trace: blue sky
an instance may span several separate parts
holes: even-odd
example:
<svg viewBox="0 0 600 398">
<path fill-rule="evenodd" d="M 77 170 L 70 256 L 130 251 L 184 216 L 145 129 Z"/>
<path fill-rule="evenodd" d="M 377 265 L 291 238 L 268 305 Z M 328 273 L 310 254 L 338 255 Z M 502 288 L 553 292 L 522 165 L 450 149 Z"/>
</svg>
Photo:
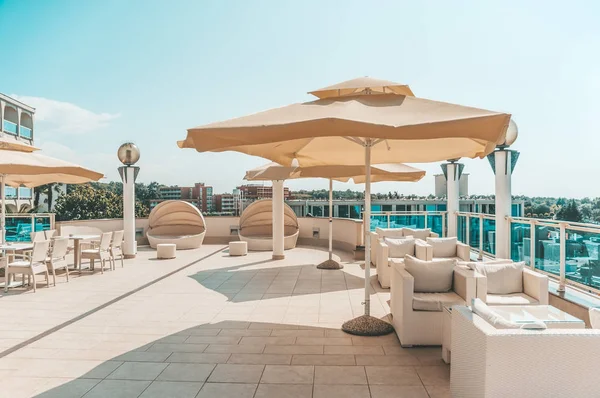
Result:
<svg viewBox="0 0 600 398">
<path fill-rule="evenodd" d="M 116 150 L 123 141 L 135 141 L 142 151 L 140 181 L 187 185 L 202 181 L 214 186 L 217 192 L 229 191 L 240 182 L 246 169 L 266 163 L 263 159 L 232 153 L 201 154 L 175 147 L 189 127 L 310 99 L 309 90 L 365 75 L 409 84 L 417 96 L 512 113 L 521 133 L 514 147 L 522 152 L 513 179 L 513 194 L 569 196 L 600 196 L 600 186 L 595 181 L 600 170 L 597 114 L 600 108 L 600 2 L 512 1 L 481 2 L 473 1 L 300 1 L 169 1 L 140 0 L 36 1 L 0 0 L 0 54 L 0 92 L 17 96 L 37 108 L 36 143 L 49 154 L 75 161 L 105 173 L 109 179 L 118 179 Z M 493 193 L 493 174 L 486 160 L 465 160 L 472 193 Z M 375 183 L 374 191 L 425 194 L 433 192 L 433 174 L 440 172 L 439 164 L 418 165 L 430 174 L 418 184 Z M 327 188 L 324 180 L 289 181 L 290 188 Z M 363 188 L 349 184 L 337 184 L 335 188 Z"/>
</svg>

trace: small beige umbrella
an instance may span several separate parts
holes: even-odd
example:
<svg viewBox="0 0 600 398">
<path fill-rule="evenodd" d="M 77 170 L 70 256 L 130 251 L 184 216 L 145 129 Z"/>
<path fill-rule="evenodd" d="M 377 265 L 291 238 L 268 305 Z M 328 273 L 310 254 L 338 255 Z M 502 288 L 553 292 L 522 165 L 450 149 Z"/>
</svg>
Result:
<svg viewBox="0 0 600 398">
<path fill-rule="evenodd" d="M 328 96 L 335 95 L 335 86 L 313 91 L 317 95 L 324 92 L 326 98 L 304 103 L 299 103 L 238 118 L 188 129 L 186 139 L 177 143 L 182 148 L 193 148 L 200 152 L 234 151 L 263 157 L 284 165 L 291 165 L 295 159 L 301 167 L 327 165 L 365 165 L 365 237 L 370 230 L 370 164 L 404 162 L 409 163 L 434 162 L 464 157 L 483 158 L 506 141 L 506 133 L 510 118 L 509 114 L 414 97 L 409 94 L 380 93 L 381 80 L 366 78 L 355 89 L 354 95 Z M 370 316 L 370 267 L 365 266 L 365 315 L 344 324 L 343 329 L 351 333 L 372 335 L 391 332 L 390 326 Z M 366 265 L 370 262 L 369 239 L 365 239 Z"/>
<path fill-rule="evenodd" d="M 0 192 L 4 193 L 5 185 L 33 187 L 51 183 L 61 183 L 76 184 L 99 180 L 104 177 L 103 174 L 93 171 L 72 163 L 50 157 L 37 152 L 38 148 L 14 141 L 3 139 L 0 143 Z M 2 243 L 5 239 L 5 205 L 3 196 L 1 201 L 0 230 L 2 234 Z"/>
<path fill-rule="evenodd" d="M 328 259 L 316 266 L 322 269 L 339 269 L 343 267 L 333 259 L 333 188 L 333 180 L 347 182 L 351 179 L 356 183 L 364 183 L 365 177 L 365 166 L 336 166 L 288 167 L 272 162 L 246 172 L 244 179 L 252 181 L 267 181 L 306 178 L 329 178 L 329 198 Z M 425 171 L 403 164 L 384 164 L 371 166 L 372 178 L 371 182 L 390 181 L 396 181 L 415 182 L 421 180 L 425 175 Z"/>
</svg>

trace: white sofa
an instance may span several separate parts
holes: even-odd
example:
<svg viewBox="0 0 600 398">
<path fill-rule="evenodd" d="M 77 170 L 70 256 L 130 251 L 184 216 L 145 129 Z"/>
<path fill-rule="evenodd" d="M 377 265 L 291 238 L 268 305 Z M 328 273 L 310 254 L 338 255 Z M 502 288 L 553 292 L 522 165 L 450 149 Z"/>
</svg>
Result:
<svg viewBox="0 0 600 398">
<path fill-rule="evenodd" d="M 377 262 L 377 258 L 379 250 L 379 246 L 380 242 L 384 237 L 397 238 L 412 236 L 415 238 L 424 240 L 428 237 L 438 237 L 438 233 L 432 232 L 430 228 L 424 229 L 398 228 L 376 228 L 375 231 L 370 231 L 370 244 L 371 263 L 376 266 Z"/>
<path fill-rule="evenodd" d="M 600 355 L 600 330 L 582 329 L 548 329 L 544 330 L 498 329 L 465 306 L 453 306 L 451 341 L 452 349 L 451 396 L 465 398 L 544 397 L 587 397 L 598 396 L 599 391 L 596 362 Z"/>
<path fill-rule="evenodd" d="M 426 246 L 425 249 L 420 252 L 419 259 L 429 261 L 436 261 L 450 258 L 455 259 L 458 261 L 470 261 L 470 247 L 467 245 L 458 241 L 456 237 L 448 237 L 444 238 L 434 237 L 429 237 L 425 239 Z"/>
<path fill-rule="evenodd" d="M 453 270 L 451 291 L 443 293 L 421 293 L 415 292 L 415 278 L 406 270 L 404 265 L 394 263 L 392 267 L 391 288 L 391 306 L 394 328 L 402 346 L 407 347 L 415 345 L 442 345 L 443 306 L 452 305 L 464 305 L 471 302 L 476 294 L 476 283 L 473 271 L 455 266 Z"/>
<path fill-rule="evenodd" d="M 479 298 L 489 305 L 547 305 L 549 302 L 548 289 L 548 277 L 540 273 L 533 271 L 529 268 L 521 263 L 514 263 L 510 260 L 497 260 L 489 263 L 469 263 L 470 267 L 475 268 L 475 273 L 477 288 L 477 298 Z M 508 278 L 519 278 L 522 280 L 514 282 L 521 287 L 520 291 L 514 291 L 510 293 L 499 293 L 490 289 L 490 283 L 498 283 L 487 279 L 490 278 L 502 278 L 501 284 L 512 283 Z M 514 266 L 518 264 L 522 264 L 522 270 L 516 273 L 514 269 L 506 275 L 486 276 L 481 268 L 501 266 L 503 264 L 511 264 Z"/>
</svg>

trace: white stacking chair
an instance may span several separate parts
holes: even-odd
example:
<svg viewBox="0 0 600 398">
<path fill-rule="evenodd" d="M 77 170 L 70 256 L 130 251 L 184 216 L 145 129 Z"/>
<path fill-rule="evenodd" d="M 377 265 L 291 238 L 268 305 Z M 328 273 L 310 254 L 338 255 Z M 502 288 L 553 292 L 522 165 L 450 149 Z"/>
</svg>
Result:
<svg viewBox="0 0 600 398">
<path fill-rule="evenodd" d="M 47 266 L 52 273 L 53 279 L 53 285 L 56 286 L 56 269 L 64 269 L 66 274 L 66 279 L 68 283 L 69 279 L 69 274 L 68 263 L 66 257 L 68 251 L 69 239 L 67 238 L 54 239 L 53 244 L 48 257 L 46 261 Z"/>
<path fill-rule="evenodd" d="M 48 240 L 52 239 L 55 235 L 56 234 L 56 230 L 52 229 L 53 230 L 45 230 L 44 233 L 45 239 Z"/>
<path fill-rule="evenodd" d="M 35 242 L 47 240 L 43 231 L 39 231 L 35 232 L 31 232 L 30 234 L 30 238 L 32 242 Z"/>
<path fill-rule="evenodd" d="M 49 245 L 49 241 L 34 241 L 33 248 L 30 254 L 17 254 L 11 255 L 13 261 L 7 263 L 5 270 L 6 281 L 5 286 L 5 292 L 7 291 L 10 284 L 10 276 L 12 275 L 21 274 L 31 276 L 33 283 L 33 289 L 36 293 L 36 279 L 35 275 L 43 273 L 46 275 L 46 279 L 47 287 L 49 287 L 49 275 L 46 263 L 47 256 Z M 19 258 L 21 259 L 16 261 L 13 260 Z"/>
<path fill-rule="evenodd" d="M 101 273 L 103 273 L 107 260 L 109 263 L 109 269 L 111 269 L 111 262 L 110 247 L 112 235 L 112 232 L 107 232 L 102 234 L 99 242 L 82 242 L 81 245 L 83 247 L 89 246 L 89 249 L 82 249 L 80 258 L 81 260 L 86 259 L 90 259 L 90 267 L 93 272 L 94 269 L 95 262 L 97 259 L 100 263 Z"/>
<path fill-rule="evenodd" d="M 124 234 L 123 230 L 113 232 L 112 242 L 110 248 L 110 254 L 112 259 L 113 265 L 113 270 L 115 267 L 116 258 L 119 257 L 121 261 L 122 267 L 124 267 L 124 255 L 122 250 L 122 246 Z"/>
</svg>

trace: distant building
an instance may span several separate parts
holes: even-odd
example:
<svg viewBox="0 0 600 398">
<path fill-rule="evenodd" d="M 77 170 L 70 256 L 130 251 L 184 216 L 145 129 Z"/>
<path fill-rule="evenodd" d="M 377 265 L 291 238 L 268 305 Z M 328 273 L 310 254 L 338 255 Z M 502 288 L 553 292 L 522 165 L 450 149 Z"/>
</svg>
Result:
<svg viewBox="0 0 600 398">
<path fill-rule="evenodd" d="M 245 200 L 249 200 L 251 201 L 266 198 L 272 198 L 272 186 L 269 185 L 267 186 L 255 184 L 249 184 L 245 185 L 239 186 L 237 188 L 240 192 L 241 197 Z M 287 200 L 291 199 L 291 193 L 288 187 L 284 187 L 284 199 Z"/>
<path fill-rule="evenodd" d="M 223 194 L 216 194 L 213 196 L 214 210 L 216 212 L 225 215 L 240 215 L 243 204 L 241 196 L 241 191 L 238 189 L 234 189 L 232 194 L 227 193 Z"/>
<path fill-rule="evenodd" d="M 32 145 L 34 140 L 34 120 L 35 108 L 34 108 L 8 96 L 0 93 L 0 137 L 5 141 L 16 141 Z M 16 213 L 24 204 L 31 208 L 33 204 L 33 189 L 22 187 L 17 188 L 6 186 L 4 194 L 6 201 L 6 207 L 11 211 Z"/>
<path fill-rule="evenodd" d="M 434 176 L 435 178 L 435 197 L 446 197 L 447 193 L 447 182 L 444 174 L 438 174 Z M 468 196 L 468 179 L 469 173 L 463 173 L 459 180 L 459 196 L 462 197 Z"/>
<path fill-rule="evenodd" d="M 153 207 L 159 203 L 166 200 L 183 200 L 191 203 L 198 207 L 203 213 L 207 213 L 213 211 L 213 187 L 205 185 L 204 183 L 197 183 L 192 187 L 181 187 L 177 186 L 163 187 L 159 187 L 159 192 L 160 198 L 152 199 L 149 206 Z"/>
</svg>

